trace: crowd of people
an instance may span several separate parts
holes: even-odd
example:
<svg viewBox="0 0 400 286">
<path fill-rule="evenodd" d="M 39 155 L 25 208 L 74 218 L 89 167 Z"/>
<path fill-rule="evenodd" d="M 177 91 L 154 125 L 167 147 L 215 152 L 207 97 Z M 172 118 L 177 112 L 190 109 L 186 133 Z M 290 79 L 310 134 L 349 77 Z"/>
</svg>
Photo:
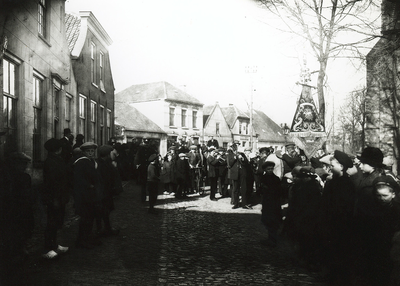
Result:
<svg viewBox="0 0 400 286">
<path fill-rule="evenodd" d="M 143 203 L 148 203 L 148 213 L 156 214 L 157 198 L 160 190 L 179 199 L 209 189 L 209 200 L 216 201 L 222 198 L 229 198 L 233 209 L 250 209 L 261 200 L 262 207 L 261 220 L 267 231 L 266 239 L 259 241 L 265 246 L 275 248 L 283 236 L 290 240 L 295 254 L 294 261 L 298 264 L 320 272 L 324 279 L 344 285 L 400 285 L 400 221 L 399 180 L 390 168 L 393 163 L 376 147 L 366 147 L 359 156 L 351 156 L 338 150 L 330 154 L 320 151 L 313 158 L 309 158 L 293 144 L 285 145 L 285 152 L 264 146 L 255 152 L 250 148 L 241 148 L 239 141 L 233 141 L 225 148 L 219 146 L 218 141 L 211 137 L 207 142 L 196 144 L 184 138 L 171 144 L 166 154 L 161 155 L 150 139 L 134 139 L 130 145 L 117 143 L 114 137 L 106 145 L 98 146 L 92 142 L 85 142 L 83 135 L 78 134 L 75 141 L 70 130 L 66 128 L 62 139 L 51 138 L 43 144 L 48 153 L 43 165 L 43 183 L 40 189 L 42 202 L 46 207 L 46 222 L 43 257 L 51 260 L 68 251 L 68 247 L 58 244 L 57 232 L 63 225 L 66 206 L 71 196 L 76 214 L 80 216 L 76 247 L 91 249 L 101 244 L 100 237 L 118 235 L 119 230 L 113 228 L 110 221 L 110 212 L 114 210 L 113 198 L 123 191 L 122 181 L 133 180 L 140 186 L 140 198 Z M 6 264 L 18 253 L 23 253 L 24 243 L 33 229 L 31 178 L 25 171 L 30 158 L 21 152 L 10 155 L 2 170 L 1 185 L 5 188 L 1 195 L 1 247 L 4 254 L 1 264 Z"/>
</svg>

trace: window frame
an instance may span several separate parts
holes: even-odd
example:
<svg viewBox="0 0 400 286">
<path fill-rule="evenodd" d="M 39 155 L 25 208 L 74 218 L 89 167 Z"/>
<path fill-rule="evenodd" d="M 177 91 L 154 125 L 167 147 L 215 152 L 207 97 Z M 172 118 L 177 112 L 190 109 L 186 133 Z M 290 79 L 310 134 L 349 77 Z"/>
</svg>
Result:
<svg viewBox="0 0 400 286">
<path fill-rule="evenodd" d="M 186 128 L 188 127 L 187 124 L 187 109 L 183 108 L 181 110 L 181 126 L 182 128 Z"/>
<path fill-rule="evenodd" d="M 46 39 L 47 37 L 47 9 L 46 0 L 39 0 L 38 3 L 38 35 Z"/>
<path fill-rule="evenodd" d="M 95 43 L 91 41 L 90 47 L 91 63 L 91 83 L 97 87 L 96 79 L 97 81 L 96 72 L 96 45 Z"/>
<path fill-rule="evenodd" d="M 175 114 L 176 108 L 171 106 L 169 108 L 169 126 L 173 126 L 174 128 L 175 124 L 175 118 L 176 112 Z"/>
<path fill-rule="evenodd" d="M 192 110 L 192 128 L 196 129 L 198 128 L 197 125 L 197 116 L 198 110 Z"/>
</svg>

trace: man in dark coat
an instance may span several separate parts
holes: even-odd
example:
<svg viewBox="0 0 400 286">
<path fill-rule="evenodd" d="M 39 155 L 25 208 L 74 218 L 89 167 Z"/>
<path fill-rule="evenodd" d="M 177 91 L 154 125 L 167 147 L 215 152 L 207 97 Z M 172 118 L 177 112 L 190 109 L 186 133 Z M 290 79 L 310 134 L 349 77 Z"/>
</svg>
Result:
<svg viewBox="0 0 400 286">
<path fill-rule="evenodd" d="M 44 147 L 49 152 L 43 166 L 43 201 L 47 208 L 47 223 L 45 233 L 45 254 L 42 256 L 47 259 L 53 259 L 58 256 L 58 253 L 63 253 L 68 251 L 68 247 L 62 246 L 57 244 L 57 231 L 62 228 L 65 214 L 65 207 L 69 200 L 69 189 L 67 180 L 68 178 L 67 167 L 63 159 L 60 155 L 62 151 L 62 145 L 61 140 L 51 138 L 45 142 Z"/>
<path fill-rule="evenodd" d="M 282 220 L 282 216 L 280 200 L 281 196 L 281 183 L 279 178 L 273 173 L 275 165 L 275 162 L 267 161 L 262 165 L 263 173 L 260 178 L 260 192 L 262 196 L 262 215 L 261 220 L 264 225 L 268 231 L 268 240 L 262 240 L 261 243 L 267 246 L 275 247 L 277 244 L 278 234 L 278 230 L 281 224 Z"/>
<path fill-rule="evenodd" d="M 114 209 L 114 201 L 113 196 L 118 192 L 117 190 L 122 188 L 121 181 L 117 179 L 119 175 L 118 170 L 113 166 L 112 162 L 115 157 L 116 152 L 112 146 L 108 145 L 103 145 L 98 148 L 97 171 L 98 171 L 101 185 L 104 192 L 102 202 L 102 207 L 97 214 L 96 219 L 97 231 L 98 235 L 103 236 L 111 236 L 119 234 L 119 230 L 112 228 L 110 220 L 110 214 Z M 102 228 L 102 221 L 104 224 L 104 228 Z"/>
<path fill-rule="evenodd" d="M 213 135 L 212 137 L 211 135 L 210 138 L 207 142 L 207 147 L 211 147 L 212 146 L 216 149 L 220 148 L 219 147 L 219 145 L 218 140 L 214 139 Z"/>
<path fill-rule="evenodd" d="M 186 197 L 187 196 L 188 188 L 190 166 L 185 153 L 180 153 L 179 155 L 179 159 L 176 160 L 175 165 L 175 175 L 177 185 L 175 197 L 178 198 Z"/>
<path fill-rule="evenodd" d="M 134 163 L 136 167 L 137 171 L 137 181 L 138 183 L 141 187 L 141 202 L 146 202 L 146 189 L 147 177 L 148 159 L 154 152 L 154 151 L 149 145 L 149 139 L 145 138 L 144 137 L 142 144 L 140 145 L 136 154 Z"/>
<path fill-rule="evenodd" d="M 229 183 L 227 177 L 228 170 L 226 157 L 225 150 L 225 149 L 221 147 L 219 148 L 218 149 L 218 153 L 217 157 L 218 163 L 217 169 L 218 167 L 218 187 L 221 197 L 224 198 L 229 196 L 228 191 L 228 187 Z"/>
<path fill-rule="evenodd" d="M 286 150 L 286 153 L 282 155 L 282 158 L 281 158 L 287 165 L 290 169 L 291 171 L 296 165 L 300 165 L 301 163 L 301 158 L 298 154 L 295 148 L 295 144 L 289 144 L 285 146 Z"/>
<path fill-rule="evenodd" d="M 210 153 L 207 159 L 208 170 L 208 174 L 207 175 L 209 180 L 210 186 L 210 200 L 215 201 L 217 201 L 216 197 L 215 197 L 217 189 L 218 171 L 218 161 L 216 157 L 216 152 L 214 147 L 210 147 L 209 149 Z"/>
<path fill-rule="evenodd" d="M 158 159 L 158 157 L 156 154 L 152 154 L 148 159 L 149 164 L 147 174 L 147 191 L 149 194 L 149 208 L 148 212 L 152 214 L 156 214 L 156 211 L 154 207 L 156 203 L 158 195 L 158 187 L 160 179 L 160 167 Z"/>
<path fill-rule="evenodd" d="M 78 247 L 87 248 L 91 248 L 101 243 L 98 241 L 93 239 L 92 230 L 96 212 L 96 209 L 101 209 L 102 205 L 103 193 L 102 187 L 100 184 L 100 179 L 96 167 L 97 164 L 94 159 L 95 151 L 97 149 L 97 145 L 92 142 L 86 142 L 79 148 L 82 150 L 83 156 L 79 157 L 74 163 L 74 198 L 76 214 L 80 215 L 79 230 L 76 245 Z"/>
<path fill-rule="evenodd" d="M 242 207 L 250 209 L 252 207 L 247 204 L 246 195 L 246 171 L 243 166 L 243 162 L 246 160 L 245 155 L 237 151 L 237 144 L 239 143 L 235 140 L 232 144 L 227 156 L 228 178 L 232 180 L 233 189 L 232 192 L 232 199 L 233 209 L 240 208 L 239 195 L 241 195 L 242 199 Z"/>
<path fill-rule="evenodd" d="M 346 154 L 340 151 L 336 150 L 333 155 L 329 155 L 330 167 L 330 171 L 332 174 L 332 179 L 326 182 L 322 195 L 321 202 L 321 223 L 324 257 L 324 263 L 327 268 L 326 278 L 340 281 L 340 285 L 344 285 L 349 282 L 351 265 L 351 257 L 353 246 L 352 242 L 354 235 L 353 231 L 354 227 L 353 222 L 353 216 L 355 200 L 355 186 L 347 173 L 348 168 L 353 167 L 353 163 L 350 157 Z"/>
<path fill-rule="evenodd" d="M 72 134 L 70 129 L 69 128 L 65 128 L 64 131 L 64 136 L 60 139 L 62 147 L 61 157 L 63 158 L 65 163 L 68 164 L 72 156 L 72 149 L 74 136 Z"/>
</svg>

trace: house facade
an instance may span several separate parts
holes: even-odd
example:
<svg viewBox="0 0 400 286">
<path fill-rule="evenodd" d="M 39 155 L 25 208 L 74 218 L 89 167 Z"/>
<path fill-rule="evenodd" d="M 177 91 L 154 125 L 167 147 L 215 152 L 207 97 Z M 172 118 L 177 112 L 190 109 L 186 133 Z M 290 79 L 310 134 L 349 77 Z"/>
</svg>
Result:
<svg viewBox="0 0 400 286">
<path fill-rule="evenodd" d="M 400 147 L 400 133 L 399 129 L 400 123 L 399 107 L 400 89 L 400 2 L 392 0 L 383 0 L 381 4 L 382 16 L 382 25 L 381 30 L 382 36 L 366 57 L 367 63 L 367 90 L 365 107 L 366 113 L 365 140 L 366 145 L 380 148 L 385 155 L 393 156 L 397 162 L 394 169 L 397 169 Z"/>
<path fill-rule="evenodd" d="M 232 137 L 232 141 L 238 140 L 240 144 L 239 149 L 243 149 L 247 147 L 252 147 L 250 141 L 250 117 L 234 105 L 230 104 L 228 107 L 224 107 L 221 109 L 224 116 L 227 124 L 231 131 Z M 253 143 L 256 147 L 256 134 L 253 129 L 252 133 L 253 137 Z"/>
<path fill-rule="evenodd" d="M 181 137 L 184 136 L 191 139 L 193 143 L 197 144 L 202 136 L 203 118 L 203 103 L 196 98 L 177 88 L 167 82 L 159 82 L 134 85 L 116 94 L 116 102 L 124 104 L 130 104 L 138 110 L 153 122 L 159 126 L 167 135 L 166 139 L 160 141 L 160 153 L 165 154 L 168 148 Z"/>
<path fill-rule="evenodd" d="M 220 106 L 217 102 L 215 105 L 204 106 L 203 111 L 203 120 L 204 124 L 203 131 L 203 137 L 206 142 L 211 136 L 216 139 L 221 147 L 227 148 L 230 142 L 232 142 L 232 133 L 230 128 L 225 118 Z"/>
<path fill-rule="evenodd" d="M 72 70 L 65 33 L 65 0 L 31 0 L 29 1 L 4 1 L 0 10 L 0 20 L 3 24 L 0 28 L 0 40 L 1 44 L 0 59 L 0 85 L 3 97 L 0 103 L 0 107 L 3 111 L 0 115 L 0 157 L 5 158 L 11 151 L 23 152 L 33 158 L 33 178 L 37 177 L 35 171 L 39 167 L 46 156 L 43 145 L 46 140 L 52 137 L 61 138 L 64 128 L 76 128 L 74 118 L 77 113 L 73 106 L 76 101 L 76 84 Z"/>
<path fill-rule="evenodd" d="M 65 24 L 66 26 L 66 35 L 70 52 L 73 72 L 77 82 L 77 93 L 76 97 L 78 114 L 77 113 L 76 122 L 75 134 L 83 134 L 86 141 L 91 141 L 101 145 L 106 144 L 114 133 L 114 92 L 115 90 L 111 70 L 108 47 L 112 44 L 112 40 L 94 15 L 91 12 L 85 11 L 78 14 L 80 15 L 66 14 Z"/>
</svg>

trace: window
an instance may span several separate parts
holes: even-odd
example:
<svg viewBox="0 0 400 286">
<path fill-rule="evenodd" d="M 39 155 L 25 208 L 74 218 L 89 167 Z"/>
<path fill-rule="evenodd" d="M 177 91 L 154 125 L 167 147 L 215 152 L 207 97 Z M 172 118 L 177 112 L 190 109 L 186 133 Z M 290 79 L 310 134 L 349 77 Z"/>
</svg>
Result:
<svg viewBox="0 0 400 286">
<path fill-rule="evenodd" d="M 239 122 L 239 134 L 242 134 L 242 124 L 243 123 Z"/>
<path fill-rule="evenodd" d="M 68 127 L 70 127 L 71 115 L 72 100 L 72 96 L 67 94 L 66 96 L 65 111 L 65 119 L 67 124 L 65 125 Z"/>
<path fill-rule="evenodd" d="M 100 140 L 100 145 L 103 145 L 104 143 L 104 106 L 100 105 L 99 123 L 100 125 L 100 136 L 99 134 Z"/>
<path fill-rule="evenodd" d="M 219 131 L 220 124 L 218 121 L 216 124 L 216 134 L 219 135 L 220 129 Z"/>
<path fill-rule="evenodd" d="M 197 128 L 197 110 L 193 110 L 192 115 L 192 124 L 193 128 Z"/>
<path fill-rule="evenodd" d="M 4 153 L 6 154 L 17 150 L 17 142 L 16 138 L 17 132 L 17 114 L 16 109 L 17 105 L 16 82 L 17 66 L 13 63 L 7 60 L 8 59 L 3 59 L 3 110 L 4 128 L 7 132 L 5 136 L 4 145 Z"/>
<path fill-rule="evenodd" d="M 33 83 L 33 105 L 34 117 L 33 140 L 33 162 L 37 162 L 41 160 L 41 151 L 42 147 L 41 136 L 41 131 L 42 123 L 41 125 L 42 115 L 42 109 L 43 79 L 45 78 L 40 77 L 34 72 Z"/>
<path fill-rule="evenodd" d="M 95 84 L 96 84 L 96 46 L 92 41 L 91 46 L 91 82 Z"/>
<path fill-rule="evenodd" d="M 93 142 L 95 142 L 96 128 L 96 116 L 97 106 L 96 102 L 92 101 L 91 100 L 90 111 L 91 125 L 90 136 L 90 140 Z"/>
<path fill-rule="evenodd" d="M 182 109 L 181 118 L 181 127 L 187 127 L 186 123 L 187 111 L 188 110 Z"/>
<path fill-rule="evenodd" d="M 246 134 L 248 134 L 249 128 L 249 124 L 246 124 L 245 126 L 245 130 Z"/>
<path fill-rule="evenodd" d="M 111 127 L 112 123 L 111 121 L 112 117 L 111 114 L 111 110 L 107 109 L 107 140 L 108 142 L 111 137 L 112 137 L 111 134 Z"/>
<path fill-rule="evenodd" d="M 40 36 L 46 37 L 46 0 L 39 0 L 38 5 L 38 32 Z"/>
<path fill-rule="evenodd" d="M 59 130 L 60 112 L 60 105 L 61 91 L 62 85 L 58 82 L 55 79 L 54 82 L 54 111 L 54 132 L 53 137 L 56 138 L 60 136 L 61 136 L 61 134 Z"/>
<path fill-rule="evenodd" d="M 100 70 L 100 74 L 99 74 L 101 82 L 104 78 L 104 54 L 101 50 L 100 52 L 99 63 Z"/>
<path fill-rule="evenodd" d="M 86 137 L 85 129 L 86 119 L 86 97 L 82 95 L 80 95 L 79 100 L 79 133 L 85 136 Z"/>
<path fill-rule="evenodd" d="M 171 107 L 169 109 L 169 126 L 175 126 L 174 122 L 175 116 L 175 108 Z"/>
</svg>

